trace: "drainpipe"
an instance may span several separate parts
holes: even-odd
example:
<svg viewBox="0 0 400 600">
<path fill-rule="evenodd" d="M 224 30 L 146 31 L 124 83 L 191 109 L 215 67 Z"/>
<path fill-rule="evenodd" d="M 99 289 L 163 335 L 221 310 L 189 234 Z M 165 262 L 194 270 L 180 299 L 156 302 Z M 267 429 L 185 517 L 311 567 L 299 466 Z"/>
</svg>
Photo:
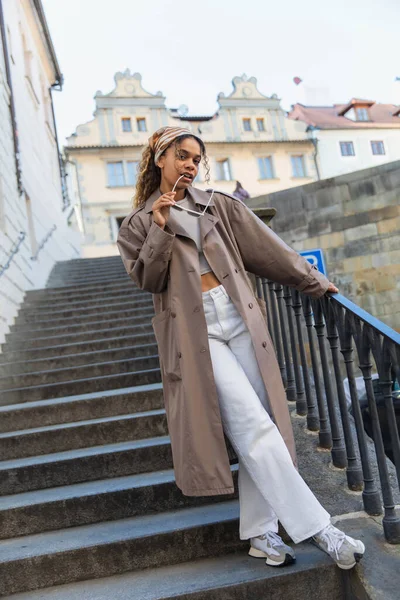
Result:
<svg viewBox="0 0 400 600">
<path fill-rule="evenodd" d="M 10 98 L 9 107 L 13 133 L 13 138 L 15 161 L 18 191 L 21 196 L 24 192 L 24 189 L 22 179 L 22 172 L 20 162 L 20 157 L 18 135 L 18 130 L 16 120 L 16 116 L 13 90 L 12 85 L 11 74 L 8 51 L 4 17 L 2 0 L 0 0 L 0 33 L 2 40 L 2 42 L 7 83 L 10 91 Z"/>
<path fill-rule="evenodd" d="M 315 132 L 317 128 L 313 126 L 309 126 L 307 129 L 307 132 L 310 133 L 309 138 L 312 143 L 314 147 L 314 151 L 313 156 L 314 163 L 317 174 L 317 178 L 319 182 L 321 180 L 318 162 L 318 138 L 315 137 Z"/>
</svg>

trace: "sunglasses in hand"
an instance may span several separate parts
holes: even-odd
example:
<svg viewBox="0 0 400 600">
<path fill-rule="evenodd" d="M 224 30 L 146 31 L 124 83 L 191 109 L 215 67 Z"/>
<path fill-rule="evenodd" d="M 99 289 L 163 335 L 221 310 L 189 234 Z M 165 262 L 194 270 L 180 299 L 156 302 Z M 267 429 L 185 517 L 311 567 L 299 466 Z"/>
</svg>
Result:
<svg viewBox="0 0 400 600">
<path fill-rule="evenodd" d="M 203 211 L 199 212 L 189 209 L 177 204 L 173 205 L 173 207 L 171 207 L 181 211 L 183 210 L 193 215 L 194 216 L 199 217 L 203 216 L 206 212 L 206 210 L 208 207 L 214 194 L 214 190 L 212 190 L 212 192 L 208 202 Z M 179 180 L 183 178 L 184 174 L 177 179 L 171 192 L 174 192 L 177 184 L 178 184 Z"/>
</svg>

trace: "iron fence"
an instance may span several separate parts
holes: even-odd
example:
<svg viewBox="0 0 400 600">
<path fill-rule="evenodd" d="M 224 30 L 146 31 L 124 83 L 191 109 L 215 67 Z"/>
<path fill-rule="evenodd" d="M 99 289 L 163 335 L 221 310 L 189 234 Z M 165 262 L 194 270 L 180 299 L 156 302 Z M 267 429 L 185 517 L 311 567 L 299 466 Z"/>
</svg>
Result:
<svg viewBox="0 0 400 600">
<path fill-rule="evenodd" d="M 400 544 L 400 517 L 396 510 L 394 499 L 400 480 L 400 440 L 399 436 L 400 414 L 400 335 L 340 294 L 326 295 L 316 301 L 292 288 L 277 284 L 256 276 L 257 295 L 266 302 L 266 318 L 276 353 L 288 401 L 295 402 L 297 414 L 305 416 L 308 430 L 318 432 L 318 446 L 330 450 L 333 466 L 345 469 L 349 489 L 362 492 L 363 506 L 369 515 L 383 515 L 383 529 L 387 542 Z M 368 436 L 372 437 L 379 476 L 379 483 L 374 479 Z M 389 459 L 393 463 L 397 477 L 391 476 Z M 356 377 L 355 357 L 361 374 Z M 346 397 L 345 382 L 350 398 L 349 403 Z M 360 380 L 363 393 L 359 394 Z"/>
</svg>

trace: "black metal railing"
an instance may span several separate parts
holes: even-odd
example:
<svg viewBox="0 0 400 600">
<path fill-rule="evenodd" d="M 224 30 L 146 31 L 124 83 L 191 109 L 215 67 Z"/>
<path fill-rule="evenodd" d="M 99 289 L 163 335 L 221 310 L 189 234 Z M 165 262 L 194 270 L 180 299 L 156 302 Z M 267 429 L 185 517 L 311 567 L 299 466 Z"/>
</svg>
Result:
<svg viewBox="0 0 400 600">
<path fill-rule="evenodd" d="M 308 430 L 318 432 L 319 447 L 330 450 L 333 466 L 345 469 L 349 490 L 362 491 L 363 505 L 369 515 L 383 515 L 383 528 L 387 542 L 400 544 L 400 517 L 396 511 L 394 499 L 400 480 L 400 442 L 397 418 L 400 425 L 400 334 L 366 312 L 340 294 L 326 295 L 316 301 L 292 288 L 277 284 L 256 276 L 257 295 L 265 300 L 268 326 L 275 349 L 288 400 L 296 403 L 296 413 L 306 417 Z M 379 483 L 374 479 L 372 461 L 376 463 L 379 475 Z M 346 379 L 351 402 L 347 401 L 344 383 Z M 355 357 L 361 374 L 360 378 L 356 378 Z M 374 453 L 370 451 L 371 445 L 369 438 L 373 439 Z M 361 381 L 362 393 L 358 389 Z"/>
</svg>

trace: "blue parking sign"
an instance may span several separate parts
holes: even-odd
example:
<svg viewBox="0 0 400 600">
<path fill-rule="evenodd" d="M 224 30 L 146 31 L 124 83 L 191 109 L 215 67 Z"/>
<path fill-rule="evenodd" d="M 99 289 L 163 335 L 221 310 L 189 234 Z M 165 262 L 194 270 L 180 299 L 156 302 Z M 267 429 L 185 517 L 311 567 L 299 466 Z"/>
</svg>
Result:
<svg viewBox="0 0 400 600">
<path fill-rule="evenodd" d="M 298 253 L 305 258 L 312 264 L 317 266 L 318 270 L 325 275 L 327 275 L 323 253 L 322 249 L 315 249 L 311 250 L 305 250 Z"/>
</svg>

